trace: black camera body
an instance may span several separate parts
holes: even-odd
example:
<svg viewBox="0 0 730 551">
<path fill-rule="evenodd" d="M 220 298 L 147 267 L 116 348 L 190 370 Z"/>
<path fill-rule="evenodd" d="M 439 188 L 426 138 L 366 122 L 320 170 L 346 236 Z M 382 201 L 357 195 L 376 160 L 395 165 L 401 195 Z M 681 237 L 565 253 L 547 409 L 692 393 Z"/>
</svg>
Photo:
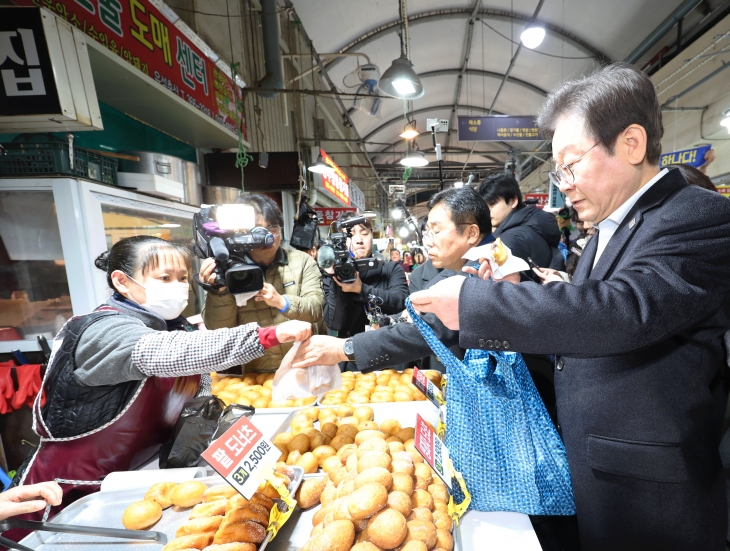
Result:
<svg viewBox="0 0 730 551">
<path fill-rule="evenodd" d="M 217 275 L 215 284 L 209 285 L 199 281 L 196 273 L 195 279 L 205 289 L 218 289 L 225 286 L 232 295 L 258 291 L 263 288 L 264 280 L 263 271 L 257 265 L 248 263 L 244 257 L 244 253 L 258 248 L 271 247 L 275 241 L 274 235 L 263 227 L 255 227 L 252 221 L 246 224 L 249 228 L 238 228 L 232 229 L 222 228 L 217 216 L 219 207 L 247 207 L 247 205 L 203 205 L 199 213 L 195 214 L 193 220 L 193 230 L 196 254 L 200 259 L 211 258 L 215 259 L 216 267 L 214 271 Z"/>
<path fill-rule="evenodd" d="M 337 222 L 336 225 L 337 232 L 330 236 L 332 243 L 331 247 L 334 252 L 334 275 L 343 283 L 351 283 L 355 281 L 357 272 L 365 271 L 376 268 L 379 264 L 378 260 L 372 257 L 363 259 L 353 259 L 350 254 L 347 244 L 347 239 L 352 237 L 351 228 L 357 225 L 364 224 L 367 219 L 363 216 L 359 216 L 350 218 L 342 222 Z"/>
</svg>

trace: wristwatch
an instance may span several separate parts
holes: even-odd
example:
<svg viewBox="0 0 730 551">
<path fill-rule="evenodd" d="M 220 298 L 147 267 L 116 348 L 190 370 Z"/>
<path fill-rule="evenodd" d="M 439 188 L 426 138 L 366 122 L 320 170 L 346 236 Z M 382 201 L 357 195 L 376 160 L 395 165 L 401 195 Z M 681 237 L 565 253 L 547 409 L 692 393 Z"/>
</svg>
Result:
<svg viewBox="0 0 730 551">
<path fill-rule="evenodd" d="M 349 361 L 355 361 L 354 348 L 353 338 L 348 338 L 343 345 L 343 352 L 347 357 Z"/>
</svg>

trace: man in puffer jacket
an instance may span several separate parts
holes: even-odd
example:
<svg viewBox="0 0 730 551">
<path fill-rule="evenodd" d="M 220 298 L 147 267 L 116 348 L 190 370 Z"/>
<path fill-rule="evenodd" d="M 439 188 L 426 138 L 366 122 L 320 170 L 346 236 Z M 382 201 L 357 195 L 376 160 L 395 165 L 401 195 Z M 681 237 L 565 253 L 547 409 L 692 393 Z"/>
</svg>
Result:
<svg viewBox="0 0 730 551">
<path fill-rule="evenodd" d="M 524 205 L 519 185 L 515 179 L 507 175 L 499 174 L 486 179 L 479 187 L 478 192 L 489 206 L 495 238 L 501 238 L 504 244 L 509 247 L 514 255 L 526 261 L 530 259 L 540 267 L 549 268 L 564 271 L 564 262 L 557 248 L 560 241 L 561 233 L 553 216 L 533 206 Z M 522 280 L 537 280 L 533 273 L 523 271 Z"/>
<path fill-rule="evenodd" d="M 325 300 L 319 269 L 315 260 L 307 253 L 281 247 L 281 236 L 283 229 L 283 215 L 277 204 L 270 197 L 260 194 L 245 194 L 235 202 L 253 206 L 257 215 L 256 225 L 268 228 L 275 238 L 274 244 L 271 248 L 254 249 L 247 254 L 248 258 L 264 270 L 264 287 L 257 296 L 251 298 L 242 306 L 237 306 L 235 297 L 223 289 L 207 292 L 203 314 L 204 321 L 208 329 L 231 328 L 255 322 L 261 327 L 275 326 L 290 320 L 299 320 L 316 324 L 322 320 Z M 292 347 L 291 343 L 277 345 L 267 349 L 263 356 L 250 362 L 243 367 L 243 372 L 272 372 L 278 369 L 285 354 Z M 199 280 L 211 283 L 216 279 L 213 270 L 216 264 L 210 259 L 206 259 L 200 269 Z"/>
</svg>

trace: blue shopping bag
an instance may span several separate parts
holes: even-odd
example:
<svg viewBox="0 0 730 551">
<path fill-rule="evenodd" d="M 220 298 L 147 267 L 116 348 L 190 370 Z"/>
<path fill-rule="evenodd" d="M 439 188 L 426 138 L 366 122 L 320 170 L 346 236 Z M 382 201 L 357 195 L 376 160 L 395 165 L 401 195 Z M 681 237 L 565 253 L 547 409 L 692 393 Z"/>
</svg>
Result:
<svg viewBox="0 0 730 551">
<path fill-rule="evenodd" d="M 426 341 L 447 369 L 446 410 L 446 430 L 445 443 L 456 470 L 462 473 L 471 497 L 470 509 L 481 511 L 506 511 L 537 515 L 575 515 L 575 505 L 565 448 L 536 389 L 522 356 L 518 353 L 475 350 L 468 350 L 462 362 L 438 340 L 430 327 L 416 313 L 408 299 L 405 304 L 411 317 Z"/>
</svg>

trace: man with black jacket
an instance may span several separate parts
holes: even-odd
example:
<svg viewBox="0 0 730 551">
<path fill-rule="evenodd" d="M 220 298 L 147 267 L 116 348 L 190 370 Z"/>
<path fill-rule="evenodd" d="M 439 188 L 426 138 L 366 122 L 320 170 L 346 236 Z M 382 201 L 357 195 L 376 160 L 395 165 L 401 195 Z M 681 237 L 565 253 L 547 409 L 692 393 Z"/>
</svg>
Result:
<svg viewBox="0 0 730 551">
<path fill-rule="evenodd" d="M 509 247 L 514 255 L 526 261 L 530 259 L 540 267 L 550 268 L 562 271 L 566 268 L 558 248 L 561 234 L 553 216 L 533 206 L 524 205 L 518 182 L 509 175 L 499 174 L 485 179 L 479 187 L 478 191 L 489 207 L 495 238 L 501 238 L 504 244 Z M 525 272 L 522 277 L 535 280 L 531 273 Z"/>
<path fill-rule="evenodd" d="M 404 271 L 398 262 L 384 262 L 374 269 L 357 274 L 354 283 L 342 283 L 336 276 L 322 278 L 326 300 L 324 311 L 324 319 L 328 329 L 338 331 L 339 337 L 346 338 L 366 331 L 371 326 L 367 315 L 377 306 L 383 314 L 396 314 L 403 311 L 409 291 Z M 371 257 L 373 240 L 371 222 L 366 219 L 365 223 L 353 227 L 349 248 L 355 259 Z M 340 365 L 345 370 L 357 368 L 352 362 L 344 362 Z M 355 213 L 344 213 L 338 220 L 342 222 L 356 215 Z"/>
</svg>

